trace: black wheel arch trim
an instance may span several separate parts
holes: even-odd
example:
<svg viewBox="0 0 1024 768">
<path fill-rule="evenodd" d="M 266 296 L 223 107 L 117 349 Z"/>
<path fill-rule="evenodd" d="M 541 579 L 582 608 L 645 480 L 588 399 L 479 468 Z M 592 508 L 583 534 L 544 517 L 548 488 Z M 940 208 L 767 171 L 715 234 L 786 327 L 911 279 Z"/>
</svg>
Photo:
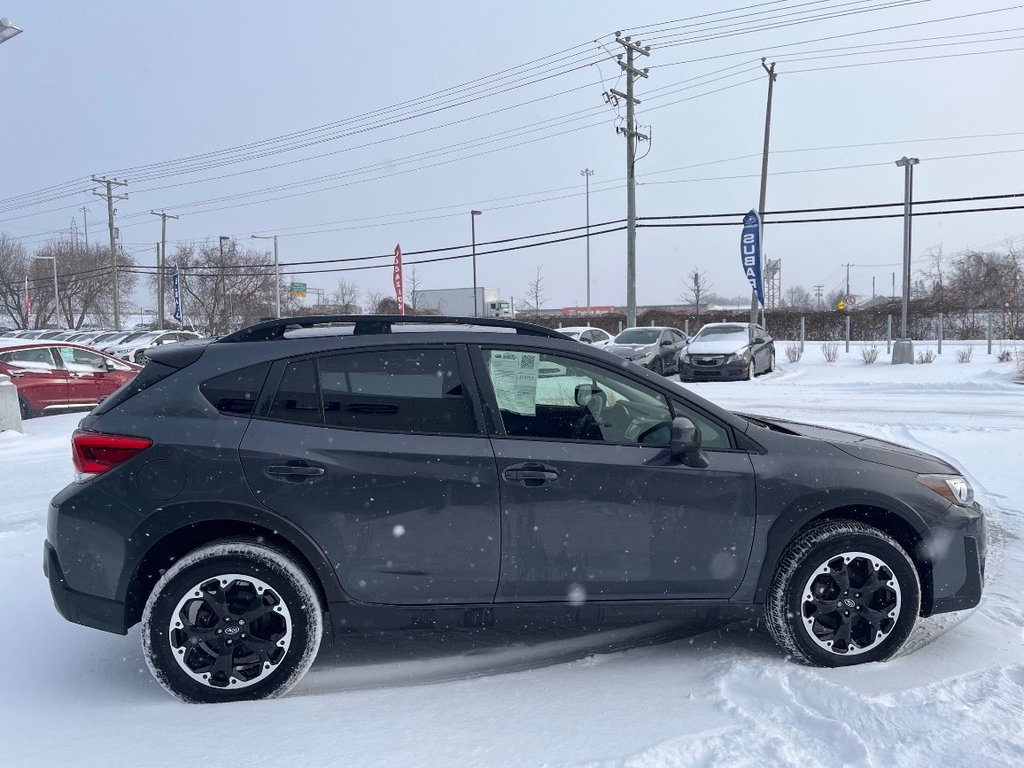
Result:
<svg viewBox="0 0 1024 768">
<path fill-rule="evenodd" d="M 129 538 L 125 561 L 117 586 L 117 594 L 126 606 L 126 625 L 130 626 L 140 619 L 142 607 L 156 577 L 141 571 L 154 565 L 157 569 L 166 569 L 173 561 L 161 564 L 150 559 L 160 557 L 161 549 L 171 548 L 176 557 L 209 541 L 228 536 L 269 534 L 268 544 L 282 543 L 303 559 L 301 564 L 308 567 L 325 605 L 352 600 L 342 589 L 336 572 L 327 555 L 307 533 L 289 520 L 259 507 L 221 501 L 193 502 L 170 504 L 145 519 Z M 189 529 L 201 528 L 195 541 L 186 546 L 177 542 L 189 538 Z"/>
<path fill-rule="evenodd" d="M 801 530 L 816 522 L 835 519 L 857 520 L 874 526 L 887 533 L 905 546 L 919 573 L 922 589 L 922 606 L 931 596 L 931 571 L 918 555 L 917 545 L 925 536 L 928 526 L 919 513 L 910 506 L 892 497 L 864 490 L 842 490 L 829 489 L 814 492 L 794 501 L 780 513 L 765 534 L 763 549 L 760 559 L 754 552 L 750 564 L 754 567 L 759 558 L 760 564 L 753 600 L 759 604 L 764 602 L 782 555 Z M 877 520 L 879 516 L 892 515 L 895 521 Z M 907 541 L 908 534 L 913 541 Z"/>
</svg>

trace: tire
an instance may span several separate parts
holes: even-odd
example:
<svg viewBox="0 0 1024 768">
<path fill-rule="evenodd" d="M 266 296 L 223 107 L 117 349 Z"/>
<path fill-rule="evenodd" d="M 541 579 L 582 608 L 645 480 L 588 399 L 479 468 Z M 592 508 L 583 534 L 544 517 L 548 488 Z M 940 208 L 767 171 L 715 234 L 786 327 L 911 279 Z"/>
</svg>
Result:
<svg viewBox="0 0 1024 768">
<path fill-rule="evenodd" d="M 776 363 L 776 355 L 773 347 L 770 353 L 769 362 L 767 370 L 767 373 L 771 373 L 775 371 Z"/>
<path fill-rule="evenodd" d="M 189 703 L 213 703 L 278 697 L 288 692 L 303 676 L 316 658 L 323 634 L 323 610 L 311 577 L 285 553 L 254 541 L 230 540 L 203 545 L 178 561 L 160 578 L 147 600 L 143 616 L 142 646 L 147 663 L 156 680 L 171 694 Z"/>
<path fill-rule="evenodd" d="M 664 375 L 664 363 L 660 356 L 655 358 L 651 365 L 651 369 L 653 373 L 660 375 Z"/>
<path fill-rule="evenodd" d="M 26 420 L 31 418 L 36 414 L 29 406 L 26 400 L 21 395 L 18 398 L 20 412 L 22 420 Z"/>
<path fill-rule="evenodd" d="M 921 588 L 917 571 L 906 551 L 892 538 L 876 528 L 854 521 L 832 521 L 809 529 L 795 539 L 783 554 L 770 588 L 765 607 L 766 624 L 775 641 L 798 661 L 815 666 L 838 667 L 888 659 L 901 648 L 911 633 L 920 609 Z"/>
<path fill-rule="evenodd" d="M 753 380 L 756 374 L 755 369 L 755 359 L 756 358 L 752 357 L 749 363 L 743 379 L 748 381 Z"/>
<path fill-rule="evenodd" d="M 134 354 L 134 362 L 138 365 L 145 365 L 147 361 L 146 355 L 146 351 L 139 349 Z"/>
</svg>

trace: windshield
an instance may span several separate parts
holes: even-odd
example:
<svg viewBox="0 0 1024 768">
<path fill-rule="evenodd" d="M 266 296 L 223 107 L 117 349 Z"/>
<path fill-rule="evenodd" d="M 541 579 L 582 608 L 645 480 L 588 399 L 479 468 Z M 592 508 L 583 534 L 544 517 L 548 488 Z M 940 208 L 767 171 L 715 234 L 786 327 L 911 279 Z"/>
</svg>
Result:
<svg viewBox="0 0 1024 768">
<path fill-rule="evenodd" d="M 656 328 L 633 328 L 625 330 L 615 337 L 614 343 L 618 344 L 637 345 L 643 345 L 656 344 L 661 335 L 661 330 Z"/>
<path fill-rule="evenodd" d="M 702 329 L 693 340 L 697 342 L 702 341 L 723 341 L 736 342 L 742 344 L 746 344 L 749 340 L 749 332 L 747 326 L 739 325 L 724 325 L 720 326 L 707 326 Z"/>
</svg>

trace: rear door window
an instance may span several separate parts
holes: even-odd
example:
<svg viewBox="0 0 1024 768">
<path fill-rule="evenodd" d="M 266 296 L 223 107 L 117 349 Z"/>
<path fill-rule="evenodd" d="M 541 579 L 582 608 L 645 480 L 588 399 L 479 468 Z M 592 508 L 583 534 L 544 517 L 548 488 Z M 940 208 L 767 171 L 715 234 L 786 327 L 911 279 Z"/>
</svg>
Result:
<svg viewBox="0 0 1024 768">
<path fill-rule="evenodd" d="M 302 360 L 289 363 L 285 369 L 267 414 L 269 418 L 295 422 L 319 424 L 322 420 L 314 360 Z"/>
<path fill-rule="evenodd" d="M 318 358 L 319 385 L 324 421 L 327 426 L 409 433 L 454 434 L 478 434 L 479 430 L 472 404 L 460 375 L 457 355 L 453 349 L 432 349 L 417 348 L 362 351 Z"/>
</svg>

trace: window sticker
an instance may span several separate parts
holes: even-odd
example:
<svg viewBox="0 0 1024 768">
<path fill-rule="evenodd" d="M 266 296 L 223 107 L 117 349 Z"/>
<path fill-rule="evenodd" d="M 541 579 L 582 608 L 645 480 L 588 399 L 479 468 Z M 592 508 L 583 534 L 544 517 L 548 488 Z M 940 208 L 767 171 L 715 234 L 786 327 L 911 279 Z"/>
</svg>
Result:
<svg viewBox="0 0 1024 768">
<path fill-rule="evenodd" d="M 526 416 L 536 416 L 537 377 L 539 358 L 539 354 L 526 352 L 504 351 L 492 351 L 490 355 L 489 370 L 499 409 Z"/>
</svg>

